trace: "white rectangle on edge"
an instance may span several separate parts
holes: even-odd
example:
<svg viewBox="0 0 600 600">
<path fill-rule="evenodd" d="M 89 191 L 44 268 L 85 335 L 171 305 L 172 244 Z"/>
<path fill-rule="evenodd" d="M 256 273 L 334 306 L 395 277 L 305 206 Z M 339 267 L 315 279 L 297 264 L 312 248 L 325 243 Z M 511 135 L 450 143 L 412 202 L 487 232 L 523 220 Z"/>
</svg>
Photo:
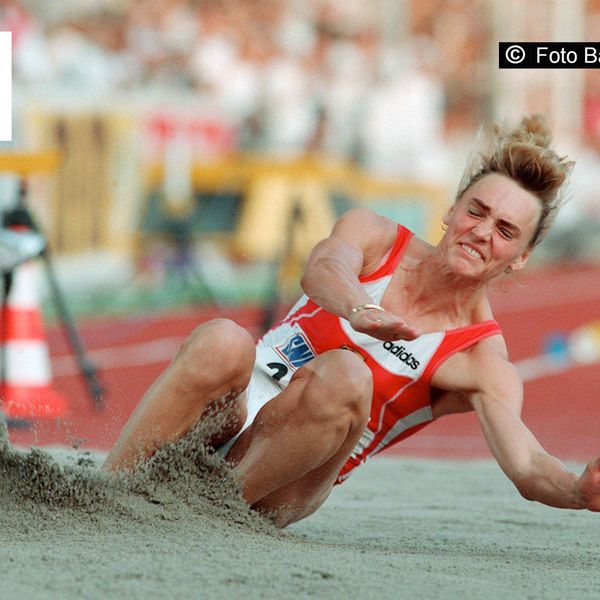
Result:
<svg viewBox="0 0 600 600">
<path fill-rule="evenodd" d="M 4 31 L 0 33 L 0 141 L 12 141 L 12 32 Z"/>
</svg>

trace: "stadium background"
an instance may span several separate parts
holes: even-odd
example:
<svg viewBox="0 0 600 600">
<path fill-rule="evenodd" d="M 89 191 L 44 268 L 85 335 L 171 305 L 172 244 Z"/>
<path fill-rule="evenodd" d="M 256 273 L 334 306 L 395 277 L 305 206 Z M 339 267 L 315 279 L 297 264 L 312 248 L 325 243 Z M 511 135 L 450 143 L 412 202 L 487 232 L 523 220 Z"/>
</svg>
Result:
<svg viewBox="0 0 600 600">
<path fill-rule="evenodd" d="M 527 379 L 526 420 L 548 449 L 567 459 L 583 460 L 597 454 L 597 333 L 593 325 L 600 317 L 600 289 L 597 265 L 600 247 L 600 208 L 596 183 L 600 168 L 600 80 L 596 70 L 502 71 L 497 68 L 497 41 L 571 41 L 600 39 L 600 3 L 593 1 L 369 1 L 173 0 L 40 2 L 4 0 L 0 5 L 0 29 L 13 31 L 13 82 L 14 142 L 2 144 L 0 206 L 7 211 L 16 202 L 20 181 L 27 180 L 26 202 L 47 238 L 62 291 L 105 390 L 102 410 L 91 403 L 42 270 L 39 275 L 55 388 L 68 399 L 69 413 L 57 423 L 44 421 L 10 434 L 16 443 L 75 443 L 105 451 L 143 391 L 166 364 L 184 335 L 197 323 L 218 313 L 233 316 L 259 336 L 268 316 L 284 308 L 299 291 L 295 283 L 309 247 L 326 234 L 336 215 L 353 205 L 365 205 L 403 222 L 434 243 L 440 237 L 439 216 L 453 197 L 465 160 L 481 122 L 513 121 L 526 112 L 543 112 L 553 127 L 557 147 L 577 158 L 570 199 L 551 235 L 521 278 L 499 283 L 492 295 L 513 356 Z M 469 457 L 486 455 L 485 447 L 471 416 L 458 416 L 433 426 L 398 451 L 420 455 Z M 573 333 L 583 329 L 592 346 L 583 360 L 572 353 Z"/>
</svg>

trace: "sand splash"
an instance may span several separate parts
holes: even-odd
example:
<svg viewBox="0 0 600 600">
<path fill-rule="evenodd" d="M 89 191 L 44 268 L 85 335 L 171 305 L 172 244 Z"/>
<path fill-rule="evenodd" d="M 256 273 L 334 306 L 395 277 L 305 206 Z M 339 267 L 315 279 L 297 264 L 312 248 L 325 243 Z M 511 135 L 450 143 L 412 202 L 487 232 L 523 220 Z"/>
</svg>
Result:
<svg viewBox="0 0 600 600">
<path fill-rule="evenodd" d="M 73 451 L 68 464 L 43 450 L 33 448 L 26 451 L 15 448 L 9 442 L 5 422 L 0 424 L 0 502 L 3 507 L 0 523 L 16 528 L 25 523 L 35 527 L 37 521 L 45 521 L 50 513 L 54 519 L 64 518 L 102 521 L 106 527 L 111 522 L 131 521 L 151 527 L 154 522 L 189 518 L 215 520 L 251 532 L 277 535 L 277 531 L 271 523 L 248 507 L 231 475 L 231 469 L 220 457 L 209 451 L 203 441 L 209 438 L 213 425 L 204 422 L 178 441 L 163 448 L 131 474 L 118 476 L 100 471 L 98 461 L 89 453 Z"/>
</svg>

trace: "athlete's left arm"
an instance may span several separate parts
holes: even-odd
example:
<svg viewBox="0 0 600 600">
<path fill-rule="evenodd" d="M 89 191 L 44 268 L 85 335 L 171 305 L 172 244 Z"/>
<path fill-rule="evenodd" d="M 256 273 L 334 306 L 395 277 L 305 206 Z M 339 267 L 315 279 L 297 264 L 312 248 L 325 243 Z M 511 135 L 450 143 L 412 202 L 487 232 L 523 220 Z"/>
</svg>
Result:
<svg viewBox="0 0 600 600">
<path fill-rule="evenodd" d="M 476 377 L 475 389 L 470 395 L 471 403 L 476 413 L 484 435 L 493 454 L 502 469 L 515 485 L 524 498 L 560 508 L 600 510 L 600 459 L 590 462 L 580 477 L 570 471 L 555 457 L 547 453 L 520 418 L 523 395 L 523 385 L 515 367 L 499 353 L 486 353 L 484 360 L 477 360 L 476 371 L 485 375 Z"/>
</svg>

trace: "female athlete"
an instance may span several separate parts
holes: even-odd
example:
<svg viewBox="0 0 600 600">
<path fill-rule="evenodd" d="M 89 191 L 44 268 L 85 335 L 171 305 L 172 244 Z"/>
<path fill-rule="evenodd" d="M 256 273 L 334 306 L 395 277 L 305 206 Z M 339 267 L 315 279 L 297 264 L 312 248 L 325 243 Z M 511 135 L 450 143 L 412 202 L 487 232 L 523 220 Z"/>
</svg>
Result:
<svg viewBox="0 0 600 600">
<path fill-rule="evenodd" d="M 515 131 L 496 129 L 491 147 L 467 169 L 455 200 L 443 218 L 445 233 L 438 246 L 431 246 L 397 223 L 364 209 L 351 210 L 340 218 L 329 237 L 317 244 L 310 256 L 301 283 L 305 293 L 288 315 L 256 344 L 249 333 L 229 320 L 219 319 L 200 325 L 189 337 L 173 361 L 143 397 L 106 460 L 106 470 L 128 470 L 163 445 L 184 435 L 203 417 L 220 410 L 231 410 L 231 418 L 210 443 L 228 458 L 247 502 L 283 526 L 308 516 L 324 502 L 334 485 L 342 482 L 371 456 L 448 414 L 474 410 L 493 456 L 524 498 L 560 508 L 600 510 L 600 459 L 590 463 L 579 477 L 546 452 L 520 419 L 524 387 L 508 355 L 500 328 L 494 320 L 486 294 L 489 282 L 524 267 L 530 254 L 549 228 L 560 202 L 561 190 L 572 163 L 549 148 L 550 137 L 540 117 L 527 117 Z"/>
</svg>

